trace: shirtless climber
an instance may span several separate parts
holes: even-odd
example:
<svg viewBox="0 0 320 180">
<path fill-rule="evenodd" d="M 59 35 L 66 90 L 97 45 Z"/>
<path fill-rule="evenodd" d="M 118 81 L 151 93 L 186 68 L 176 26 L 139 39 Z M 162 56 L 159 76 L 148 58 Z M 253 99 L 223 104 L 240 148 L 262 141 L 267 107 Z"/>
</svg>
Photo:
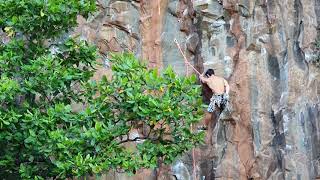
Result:
<svg viewBox="0 0 320 180">
<path fill-rule="evenodd" d="M 229 94 L 230 88 L 228 83 L 224 78 L 216 76 L 213 69 L 209 69 L 204 73 L 205 74 L 200 76 L 200 80 L 204 83 L 207 84 L 212 91 L 213 92 L 213 96 L 211 97 L 209 107 L 208 107 L 204 122 L 204 127 L 201 128 L 203 129 L 207 129 L 209 123 L 212 118 L 213 113 L 218 113 L 220 114 L 226 107 L 229 98 Z"/>
</svg>

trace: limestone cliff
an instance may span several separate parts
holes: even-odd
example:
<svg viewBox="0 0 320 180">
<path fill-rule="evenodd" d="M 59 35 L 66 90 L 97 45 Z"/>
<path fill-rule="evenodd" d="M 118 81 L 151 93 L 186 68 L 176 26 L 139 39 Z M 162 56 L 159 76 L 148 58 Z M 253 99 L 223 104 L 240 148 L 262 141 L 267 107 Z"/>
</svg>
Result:
<svg viewBox="0 0 320 180">
<path fill-rule="evenodd" d="M 213 138 L 212 144 L 200 147 L 187 154 L 170 167 L 164 167 L 156 172 L 144 171 L 133 177 L 127 177 L 121 174 L 109 175 L 105 179 L 251 179 L 320 179 L 320 69 L 311 63 L 314 53 L 314 43 L 319 35 L 320 21 L 320 0 L 177 0 L 97 0 L 100 10 L 87 22 L 79 18 L 80 25 L 77 31 L 83 37 L 97 44 L 107 66 L 107 57 L 109 52 L 133 51 L 137 56 L 149 61 L 150 67 L 162 68 L 171 65 L 180 76 L 192 71 L 186 68 L 182 58 L 172 39 L 177 38 L 182 45 L 187 56 L 200 72 L 210 67 L 215 69 L 218 75 L 224 76 L 229 82 L 231 86 L 231 97 L 233 110 L 230 117 L 224 117 L 212 124 L 214 128 L 208 132 Z M 205 101 L 209 93 L 204 93 Z"/>
</svg>

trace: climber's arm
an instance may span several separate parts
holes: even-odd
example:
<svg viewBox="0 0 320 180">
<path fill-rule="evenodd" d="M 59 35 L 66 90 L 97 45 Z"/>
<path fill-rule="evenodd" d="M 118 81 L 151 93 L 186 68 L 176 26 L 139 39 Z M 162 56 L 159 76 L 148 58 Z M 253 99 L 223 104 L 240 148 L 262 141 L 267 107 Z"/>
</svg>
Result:
<svg viewBox="0 0 320 180">
<path fill-rule="evenodd" d="M 200 79 L 202 83 L 207 83 L 208 81 L 209 80 L 205 77 L 204 76 L 203 74 L 199 76 Z"/>
<path fill-rule="evenodd" d="M 229 94 L 230 88 L 228 83 L 225 79 L 224 82 L 225 90 L 226 94 Z"/>
</svg>

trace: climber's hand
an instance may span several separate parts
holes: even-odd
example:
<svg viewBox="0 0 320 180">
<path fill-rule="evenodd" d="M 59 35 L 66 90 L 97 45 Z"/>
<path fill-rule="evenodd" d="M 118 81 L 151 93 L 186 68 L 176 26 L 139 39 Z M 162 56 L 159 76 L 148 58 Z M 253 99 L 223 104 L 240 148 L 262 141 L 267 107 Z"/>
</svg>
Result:
<svg viewBox="0 0 320 180">
<path fill-rule="evenodd" d="M 202 83 L 206 83 L 207 82 L 207 78 L 205 77 L 204 76 L 203 74 L 199 76 L 200 79 Z"/>
</svg>

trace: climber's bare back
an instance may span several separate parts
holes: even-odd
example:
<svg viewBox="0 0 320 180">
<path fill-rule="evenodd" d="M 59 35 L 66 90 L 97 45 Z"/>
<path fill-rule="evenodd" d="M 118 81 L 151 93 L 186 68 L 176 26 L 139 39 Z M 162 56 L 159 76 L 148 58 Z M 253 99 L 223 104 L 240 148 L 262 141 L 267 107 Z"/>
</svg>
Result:
<svg viewBox="0 0 320 180">
<path fill-rule="evenodd" d="M 223 78 L 216 76 L 212 76 L 206 79 L 207 80 L 206 83 L 210 88 L 214 94 L 221 94 L 225 93 L 225 82 L 224 78 Z"/>
<path fill-rule="evenodd" d="M 216 76 L 210 76 L 209 78 L 201 77 L 201 80 L 208 85 L 210 89 L 211 89 L 213 93 L 217 95 L 225 93 L 226 90 L 225 87 L 227 84 L 226 80 L 224 78 Z"/>
</svg>

